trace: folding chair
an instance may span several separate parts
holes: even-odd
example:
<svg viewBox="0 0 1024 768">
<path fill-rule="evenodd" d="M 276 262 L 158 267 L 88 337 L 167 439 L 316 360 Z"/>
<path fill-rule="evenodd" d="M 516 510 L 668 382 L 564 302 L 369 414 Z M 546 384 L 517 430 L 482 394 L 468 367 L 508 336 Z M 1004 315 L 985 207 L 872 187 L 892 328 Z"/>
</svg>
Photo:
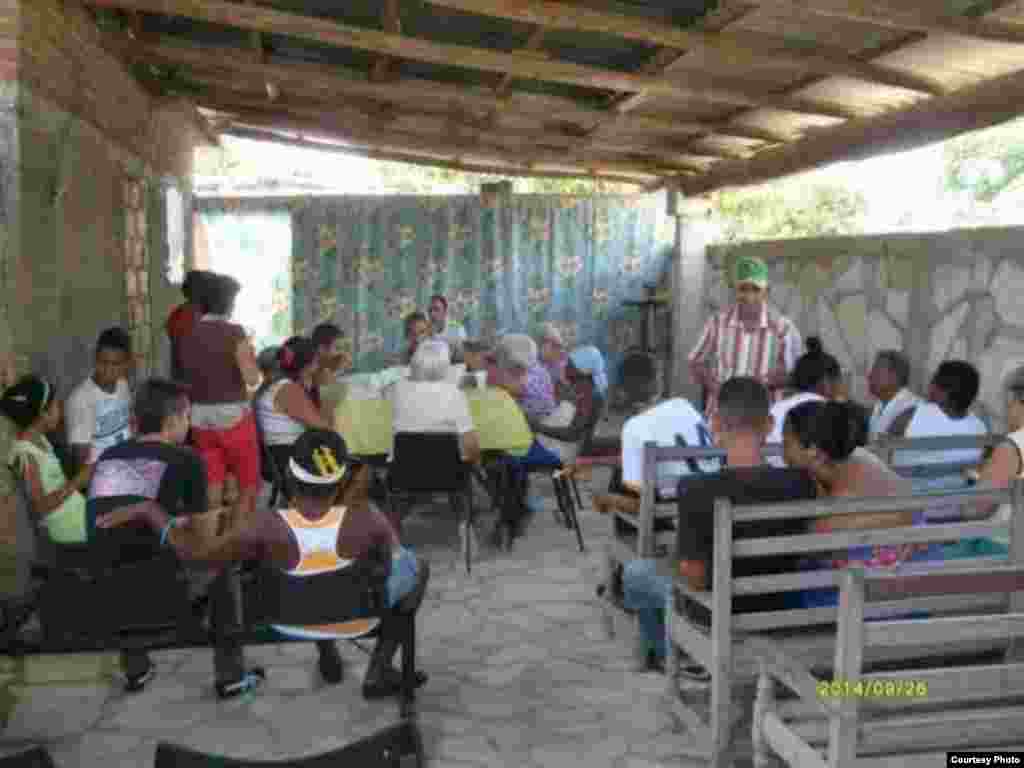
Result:
<svg viewBox="0 0 1024 768">
<path fill-rule="evenodd" d="M 154 768 L 348 768 L 353 765 L 362 768 L 399 768 L 405 755 L 414 755 L 417 768 L 425 765 L 421 737 L 414 724 L 404 723 L 383 730 L 336 750 L 318 755 L 270 761 L 261 760 L 235 759 L 203 753 L 184 747 L 161 743 L 157 747 Z M 40 764 L 40 768 L 46 768 L 53 763 Z M 25 768 L 35 768 L 36 764 L 30 763 Z M 5 768 L 5 764 L 0 763 L 0 768 Z"/>
<path fill-rule="evenodd" d="M 462 461 L 458 435 L 447 433 L 396 433 L 394 437 L 393 458 L 388 468 L 387 489 L 393 515 L 397 518 L 398 512 L 395 501 L 400 499 L 445 494 L 456 514 L 456 524 L 462 537 L 462 547 L 467 574 L 471 572 L 474 513 L 472 496 L 470 467 Z M 466 509 L 465 519 L 462 514 L 463 504 Z"/>
</svg>

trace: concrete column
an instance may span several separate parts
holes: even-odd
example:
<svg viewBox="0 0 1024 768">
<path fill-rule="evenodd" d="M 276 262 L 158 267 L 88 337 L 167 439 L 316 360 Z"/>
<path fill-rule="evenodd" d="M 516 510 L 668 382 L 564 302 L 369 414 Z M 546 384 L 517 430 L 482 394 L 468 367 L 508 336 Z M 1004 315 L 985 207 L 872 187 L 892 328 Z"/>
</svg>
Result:
<svg viewBox="0 0 1024 768">
<path fill-rule="evenodd" d="M 700 334 L 706 319 L 704 311 L 705 277 L 707 270 L 707 247 L 711 244 L 715 229 L 709 203 L 703 199 L 683 201 L 679 193 L 669 193 L 670 212 L 676 216 L 676 241 L 673 256 L 672 283 L 672 365 L 668 391 L 673 396 L 685 397 L 695 402 L 701 397 L 700 387 L 692 380 L 688 370 L 687 359 Z"/>
</svg>

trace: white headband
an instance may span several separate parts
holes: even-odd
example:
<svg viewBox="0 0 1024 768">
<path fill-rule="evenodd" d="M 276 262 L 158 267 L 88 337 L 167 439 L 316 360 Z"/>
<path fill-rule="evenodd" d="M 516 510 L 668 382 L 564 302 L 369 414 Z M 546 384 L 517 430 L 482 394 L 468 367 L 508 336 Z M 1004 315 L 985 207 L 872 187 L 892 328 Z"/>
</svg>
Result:
<svg viewBox="0 0 1024 768">
<path fill-rule="evenodd" d="M 346 469 L 343 464 L 337 471 L 328 476 L 321 476 L 313 475 L 296 462 L 294 458 L 290 458 L 289 463 L 289 468 L 293 476 L 298 480 L 305 483 L 317 485 L 329 485 L 337 483 L 345 476 Z"/>
</svg>

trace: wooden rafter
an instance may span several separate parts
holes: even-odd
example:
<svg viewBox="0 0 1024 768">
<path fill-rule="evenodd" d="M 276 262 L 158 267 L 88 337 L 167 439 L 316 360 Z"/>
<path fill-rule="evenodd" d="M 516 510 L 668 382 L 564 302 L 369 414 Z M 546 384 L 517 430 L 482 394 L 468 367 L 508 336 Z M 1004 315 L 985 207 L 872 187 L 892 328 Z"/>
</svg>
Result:
<svg viewBox="0 0 1024 768">
<path fill-rule="evenodd" d="M 805 99 L 762 94 L 718 87 L 700 87 L 669 78 L 627 73 L 581 65 L 561 60 L 542 60 L 523 52 L 508 53 L 460 45 L 444 44 L 382 31 L 356 27 L 322 19 L 220 0 L 206 0 L 202 4 L 189 0 L 88 0 L 94 6 L 119 8 L 181 17 L 238 28 L 287 35 L 333 46 L 353 48 L 446 66 L 454 66 L 500 73 L 511 73 L 516 77 L 624 92 L 648 91 L 652 93 L 733 106 L 760 107 L 816 116 L 834 117 L 844 119 L 857 116 L 858 112 L 844 106 Z"/>
<path fill-rule="evenodd" d="M 932 95 L 943 92 L 941 86 L 933 80 L 889 67 L 859 61 L 841 52 L 824 50 L 806 51 L 795 50 L 783 39 L 766 34 L 747 32 L 712 32 L 681 28 L 667 23 L 597 10 L 580 5 L 554 0 L 427 0 L 432 4 L 457 10 L 538 25 L 543 27 L 603 33 L 671 48 L 687 50 L 697 48 L 713 51 L 731 60 L 767 60 L 800 68 L 810 74 L 855 78 L 869 83 L 902 88 Z M 794 0 L 793 5 L 805 5 Z"/>
<path fill-rule="evenodd" d="M 323 110 L 307 111 L 295 108 L 285 112 L 280 105 L 269 105 L 258 100 L 241 99 L 228 95 L 204 96 L 201 107 L 232 115 L 239 121 L 264 127 L 316 133 L 356 144 L 381 147 L 395 151 L 410 151 L 414 149 L 450 157 L 469 155 L 490 157 L 495 165 L 506 161 L 511 165 L 546 165 L 564 168 L 578 168 L 623 174 L 645 175 L 649 177 L 693 170 L 694 164 L 653 158 L 634 159 L 600 156 L 570 159 L 565 151 L 539 149 L 533 139 L 489 134 L 472 141 L 456 137 L 441 137 L 416 130 L 385 125 L 369 120 L 353 120 L 349 113 L 329 113 Z M 509 162 L 503 157 L 516 157 L 515 161 Z"/>
<path fill-rule="evenodd" d="M 952 35 L 967 38 L 1024 45 L 1024 24 L 1011 23 L 985 17 L 975 18 L 926 11 L 895 2 L 880 3 L 875 0 L 750 0 L 756 5 L 810 13 L 822 16 L 869 23 L 888 28 L 919 32 L 927 34 Z"/>
<path fill-rule="evenodd" d="M 757 154 L 751 160 L 722 162 L 700 177 L 683 180 L 682 185 L 687 194 L 696 196 L 720 187 L 754 184 L 835 162 L 861 159 L 875 154 L 902 150 L 998 124 L 1018 116 L 1024 101 L 1024 70 L 988 80 L 946 96 L 933 99 L 875 117 L 856 120 L 817 132 L 789 144 Z"/>
<path fill-rule="evenodd" d="M 260 141 L 268 141 L 287 145 L 379 160 L 409 163 L 446 168 L 459 171 L 492 175 L 502 175 L 565 179 L 584 178 L 640 186 L 644 183 L 635 177 L 596 172 L 581 172 L 577 173 L 539 170 L 511 165 L 491 165 L 465 162 L 419 154 L 386 151 L 314 141 L 303 138 L 285 136 L 271 131 L 229 125 L 223 129 L 223 134 Z"/>
<path fill-rule="evenodd" d="M 399 8 L 399 0 L 384 0 L 382 7 L 382 29 L 393 34 L 401 34 L 401 24 Z M 390 79 L 393 63 L 392 57 L 381 54 L 375 59 L 370 78 L 375 82 L 385 82 Z"/>
<path fill-rule="evenodd" d="M 341 71 L 303 62 L 275 63 L 273 59 L 258 65 L 241 50 L 230 47 L 164 42 L 153 44 L 141 44 L 108 35 L 104 43 L 117 56 L 142 63 L 184 66 L 197 73 L 218 74 L 260 82 L 271 79 L 288 87 L 291 93 L 317 93 L 343 99 L 355 97 L 414 103 L 422 102 L 425 96 L 439 104 L 455 104 L 487 113 L 504 100 L 526 115 L 543 116 L 552 120 L 575 119 L 577 115 L 588 121 L 601 120 L 607 111 L 584 107 L 567 99 L 512 92 L 499 99 L 490 89 L 463 89 L 430 81 L 408 79 L 388 84 L 372 83 Z M 723 126 L 680 118 L 645 114 L 625 116 L 619 125 L 625 129 L 681 136 L 688 134 L 709 134 L 778 143 L 792 138 L 778 132 L 748 126 L 732 125 Z"/>
</svg>

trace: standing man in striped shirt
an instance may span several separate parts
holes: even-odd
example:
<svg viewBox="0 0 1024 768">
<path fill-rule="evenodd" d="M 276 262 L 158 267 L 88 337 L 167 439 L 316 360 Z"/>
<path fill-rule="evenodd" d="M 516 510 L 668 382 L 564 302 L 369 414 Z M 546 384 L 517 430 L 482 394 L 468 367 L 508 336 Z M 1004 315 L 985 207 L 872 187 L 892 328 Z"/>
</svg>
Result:
<svg viewBox="0 0 1024 768">
<path fill-rule="evenodd" d="M 736 294 L 736 304 L 711 316 L 706 324 L 699 341 L 689 357 L 691 375 L 703 386 L 705 394 L 705 414 L 709 424 L 717 410 L 718 392 L 722 382 L 737 376 L 749 376 L 757 379 L 768 388 L 774 402 L 780 398 L 788 380 L 788 372 L 797 358 L 802 344 L 800 333 L 789 319 L 767 303 L 768 285 L 768 268 L 762 260 L 751 257 L 742 257 L 736 262 L 733 283 Z"/>
</svg>

